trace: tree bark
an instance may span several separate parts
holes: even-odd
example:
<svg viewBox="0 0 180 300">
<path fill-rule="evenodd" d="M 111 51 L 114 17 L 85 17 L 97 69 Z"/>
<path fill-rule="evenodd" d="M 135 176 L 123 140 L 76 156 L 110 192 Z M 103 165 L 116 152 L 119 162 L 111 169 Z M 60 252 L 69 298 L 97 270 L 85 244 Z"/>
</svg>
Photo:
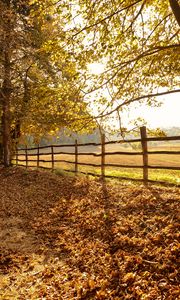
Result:
<svg viewBox="0 0 180 300">
<path fill-rule="evenodd" d="M 6 5 L 7 15 L 5 15 L 3 27 L 4 32 L 3 51 L 3 70 L 4 68 L 3 77 L 3 81 L 1 93 L 2 98 L 2 138 L 3 162 L 5 167 L 6 167 L 10 166 L 11 162 L 11 139 L 10 132 L 11 122 L 10 113 L 11 93 L 12 89 L 11 84 L 11 53 L 12 49 L 11 45 L 12 33 L 11 35 L 12 28 L 11 17 L 9 13 L 10 11 L 10 2 L 11 1 L 7 0 Z"/>
<path fill-rule="evenodd" d="M 178 2 L 178 0 L 169 0 L 170 5 L 173 13 L 177 21 L 177 22 L 179 25 L 180 27 L 180 6 Z"/>
<path fill-rule="evenodd" d="M 3 162 L 5 167 L 6 167 L 10 166 L 11 162 L 11 145 L 10 126 L 10 108 L 11 88 L 11 82 L 10 77 L 11 73 L 10 66 L 10 57 L 8 51 L 10 51 L 6 48 L 4 58 L 5 56 L 4 65 L 4 76 L 3 89 L 2 87 L 3 93 L 2 113 L 2 135 L 3 155 Z"/>
</svg>

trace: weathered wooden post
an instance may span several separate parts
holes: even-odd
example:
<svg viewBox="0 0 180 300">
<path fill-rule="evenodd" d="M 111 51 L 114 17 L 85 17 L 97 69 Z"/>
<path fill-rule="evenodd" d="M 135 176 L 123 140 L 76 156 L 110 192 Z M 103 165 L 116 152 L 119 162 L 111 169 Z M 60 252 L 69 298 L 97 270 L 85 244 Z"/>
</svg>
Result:
<svg viewBox="0 0 180 300">
<path fill-rule="evenodd" d="M 55 147 L 51 146 L 51 153 L 52 167 L 52 173 L 54 170 L 54 148 Z"/>
<path fill-rule="evenodd" d="M 26 168 L 28 168 L 28 149 L 26 144 L 25 152 L 25 156 L 26 164 Z"/>
<path fill-rule="evenodd" d="M 101 179 L 104 180 L 105 174 L 105 134 L 103 134 L 105 133 L 101 134 Z"/>
<path fill-rule="evenodd" d="M 75 143 L 75 175 L 77 175 L 78 171 L 78 143 L 76 138 Z"/>
<path fill-rule="evenodd" d="M 37 152 L 37 168 L 39 168 L 39 164 L 40 154 L 40 150 L 39 152 L 40 148 L 39 150 L 39 145 L 38 143 Z"/>
<path fill-rule="evenodd" d="M 142 126 L 144 127 L 140 127 L 141 141 L 143 156 L 143 176 L 144 184 L 146 185 L 148 182 L 148 150 L 147 137 L 146 126 Z"/>
</svg>

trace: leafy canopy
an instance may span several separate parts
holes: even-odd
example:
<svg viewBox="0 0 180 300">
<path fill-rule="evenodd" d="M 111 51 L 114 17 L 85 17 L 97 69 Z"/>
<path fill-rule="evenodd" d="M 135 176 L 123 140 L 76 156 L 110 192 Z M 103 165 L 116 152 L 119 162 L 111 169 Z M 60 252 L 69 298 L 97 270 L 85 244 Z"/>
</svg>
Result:
<svg viewBox="0 0 180 300">
<path fill-rule="evenodd" d="M 1 85 L 3 84 L 4 64 L 4 49 L 6 33 L 6 25 L 10 24 L 9 31 L 11 37 L 9 57 L 11 66 L 11 127 L 15 129 L 17 122 L 20 122 L 22 132 L 41 135 L 48 131 L 55 131 L 61 127 L 67 127 L 72 130 L 79 131 L 93 128 L 102 120 L 111 115 L 117 115 L 120 121 L 123 111 L 135 103 L 145 102 L 148 106 L 158 105 L 157 96 L 179 91 L 179 74 L 178 61 L 180 52 L 179 35 L 179 27 L 172 9 L 172 3 L 179 5 L 178 1 L 136 0 L 103 0 L 99 1 L 85 0 L 60 1 L 50 0 L 45 1 L 33 0 L 6 1 L 0 0 L 0 27 L 1 51 L 0 60 Z M 88 65 L 94 62 L 103 62 L 105 69 L 101 74 L 91 74 L 88 70 Z M 96 105 L 96 115 L 94 122 L 89 110 Z"/>
<path fill-rule="evenodd" d="M 99 107 L 98 119 L 112 114 L 113 112 L 120 116 L 123 110 L 135 102 L 139 103 L 144 102 L 148 105 L 158 105 L 157 96 L 170 93 L 179 92 L 179 69 L 178 62 L 180 54 L 179 34 L 180 30 L 170 3 L 178 1 L 134 0 L 103 0 L 99 1 L 85 0 L 80 1 L 70 1 L 69 10 L 74 22 L 70 32 L 73 37 L 73 42 L 80 50 L 77 59 L 83 60 L 84 56 L 90 62 L 103 62 L 105 66 L 104 72 L 100 75 L 92 75 L 90 79 L 91 83 L 86 86 L 83 90 L 85 95 L 91 95 L 90 100 L 97 90 L 99 93 L 99 103 L 104 105 Z"/>
</svg>

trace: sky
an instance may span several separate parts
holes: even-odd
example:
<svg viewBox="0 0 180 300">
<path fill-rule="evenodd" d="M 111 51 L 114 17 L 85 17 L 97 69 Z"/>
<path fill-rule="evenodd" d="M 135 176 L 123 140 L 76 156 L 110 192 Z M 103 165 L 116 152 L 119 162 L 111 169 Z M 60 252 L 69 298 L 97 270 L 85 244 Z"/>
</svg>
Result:
<svg viewBox="0 0 180 300">
<path fill-rule="evenodd" d="M 144 105 L 142 105 L 137 108 L 132 109 L 130 113 L 131 117 L 135 118 L 139 116 L 145 119 L 145 120 L 151 128 L 160 127 L 160 128 L 167 127 L 180 127 L 180 93 L 178 93 L 159 98 L 159 99 L 162 103 L 161 107 L 148 107 Z M 126 118 L 126 116 L 123 117 Z M 128 113 L 127 116 L 128 118 Z"/>
<path fill-rule="evenodd" d="M 176 94 L 172 94 L 161 96 L 163 97 L 158 97 L 158 100 L 162 103 L 161 107 L 148 107 L 144 105 L 137 107 L 137 103 L 135 108 L 131 107 L 130 113 L 125 113 L 122 117 L 123 122 L 123 126 L 128 126 L 127 122 L 131 119 L 137 119 L 135 118 L 140 117 L 146 120 L 148 126 L 152 128 L 157 128 L 157 127 L 161 128 L 170 127 L 180 127 L 180 93 L 174 93 Z M 89 65 L 89 69 L 90 73 L 95 74 L 99 74 L 103 72 L 104 68 L 102 64 L 100 63 L 94 63 Z"/>
</svg>

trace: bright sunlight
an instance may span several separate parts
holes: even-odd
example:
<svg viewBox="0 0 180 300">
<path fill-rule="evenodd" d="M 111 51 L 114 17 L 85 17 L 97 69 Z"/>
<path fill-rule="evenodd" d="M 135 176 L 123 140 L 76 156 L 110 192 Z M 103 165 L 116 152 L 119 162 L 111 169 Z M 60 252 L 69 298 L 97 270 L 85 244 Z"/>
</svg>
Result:
<svg viewBox="0 0 180 300">
<path fill-rule="evenodd" d="M 100 63 L 91 63 L 88 65 L 88 69 L 91 74 L 98 75 L 102 74 L 104 72 L 105 68 L 104 64 Z"/>
</svg>

